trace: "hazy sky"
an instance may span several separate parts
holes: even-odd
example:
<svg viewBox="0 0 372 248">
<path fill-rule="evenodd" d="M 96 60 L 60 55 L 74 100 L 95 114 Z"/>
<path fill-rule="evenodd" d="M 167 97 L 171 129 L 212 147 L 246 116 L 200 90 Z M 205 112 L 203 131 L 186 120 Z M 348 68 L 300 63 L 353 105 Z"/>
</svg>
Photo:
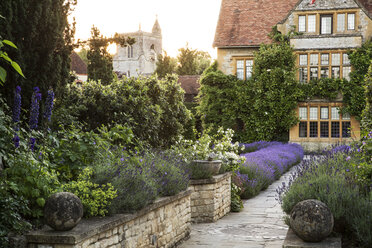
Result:
<svg viewBox="0 0 372 248">
<path fill-rule="evenodd" d="M 100 30 L 103 35 L 110 36 L 116 32 L 120 33 L 137 31 L 141 22 L 141 29 L 146 32 L 151 32 L 157 14 L 162 31 L 163 39 L 163 49 L 167 51 L 168 55 L 175 57 L 178 53 L 178 49 L 185 46 L 187 41 L 191 48 L 209 52 L 214 59 L 216 56 L 216 51 L 212 47 L 221 1 L 222 0 L 78 0 L 78 4 L 73 13 L 76 19 L 76 38 L 85 39 L 90 38 L 90 30 L 93 24 Z"/>
</svg>

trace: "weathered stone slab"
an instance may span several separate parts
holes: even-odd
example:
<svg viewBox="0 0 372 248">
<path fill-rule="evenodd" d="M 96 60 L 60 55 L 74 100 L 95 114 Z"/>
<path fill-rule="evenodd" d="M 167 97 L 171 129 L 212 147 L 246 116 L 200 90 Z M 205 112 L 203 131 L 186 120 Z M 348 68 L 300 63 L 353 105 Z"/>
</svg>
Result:
<svg viewBox="0 0 372 248">
<path fill-rule="evenodd" d="M 295 234 L 291 228 L 289 228 L 285 239 L 283 244 L 283 248 L 341 248 L 341 237 L 327 237 L 327 238 L 320 242 L 306 242 L 301 239 Z"/>
</svg>

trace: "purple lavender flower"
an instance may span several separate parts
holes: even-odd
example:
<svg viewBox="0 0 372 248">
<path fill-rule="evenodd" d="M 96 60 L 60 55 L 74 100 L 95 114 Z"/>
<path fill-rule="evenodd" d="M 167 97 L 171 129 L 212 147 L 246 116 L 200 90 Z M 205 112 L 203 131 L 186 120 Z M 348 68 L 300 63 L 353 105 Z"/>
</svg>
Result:
<svg viewBox="0 0 372 248">
<path fill-rule="evenodd" d="M 19 147 L 19 143 L 20 139 L 18 135 L 16 134 L 15 133 L 13 140 L 15 147 L 18 148 Z"/>
<path fill-rule="evenodd" d="M 35 145 L 36 139 L 31 137 L 30 140 L 30 144 L 29 142 L 30 146 L 31 151 L 34 151 L 35 147 Z"/>
<path fill-rule="evenodd" d="M 45 110 L 43 115 L 45 119 L 47 119 L 49 123 L 51 120 L 51 118 L 53 106 L 54 94 L 53 90 L 49 89 L 51 90 L 48 90 L 47 96 L 45 104 Z"/>
<path fill-rule="evenodd" d="M 30 120 L 29 124 L 31 129 L 36 129 L 38 124 L 39 109 L 39 105 L 41 98 L 41 93 L 37 93 L 39 92 L 39 88 L 38 87 L 34 87 L 34 92 L 32 96 L 31 105 L 31 109 Z"/>
<path fill-rule="evenodd" d="M 19 86 L 17 86 L 15 91 L 14 98 L 13 118 L 13 122 L 16 124 L 20 121 L 21 103 L 21 87 Z M 15 127 L 16 131 L 18 131 L 18 127 Z"/>
</svg>

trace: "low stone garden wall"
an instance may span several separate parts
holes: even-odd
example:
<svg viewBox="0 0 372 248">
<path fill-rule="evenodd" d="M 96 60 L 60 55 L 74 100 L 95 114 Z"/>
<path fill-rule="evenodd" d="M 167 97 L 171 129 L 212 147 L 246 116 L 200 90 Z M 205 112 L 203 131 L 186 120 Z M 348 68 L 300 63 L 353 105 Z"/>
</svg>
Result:
<svg viewBox="0 0 372 248">
<path fill-rule="evenodd" d="M 214 222 L 221 218 L 230 212 L 231 196 L 231 179 L 232 173 L 228 171 L 227 173 L 214 176 L 210 179 L 190 180 L 190 184 L 189 189 L 193 189 L 193 193 L 191 195 L 191 218 L 192 222 L 197 223 L 210 222 Z"/>
<path fill-rule="evenodd" d="M 191 223 L 190 200 L 192 190 L 189 189 L 174 196 L 161 198 L 151 205 L 133 214 L 124 214 L 98 218 L 83 219 L 75 228 L 69 231 L 57 232 L 46 226 L 44 229 L 32 232 L 26 235 L 28 244 L 27 248 L 82 248 L 105 247 L 115 248 L 122 247 L 130 248 L 145 247 L 174 247 L 184 239 L 189 237 L 191 228 Z"/>
</svg>

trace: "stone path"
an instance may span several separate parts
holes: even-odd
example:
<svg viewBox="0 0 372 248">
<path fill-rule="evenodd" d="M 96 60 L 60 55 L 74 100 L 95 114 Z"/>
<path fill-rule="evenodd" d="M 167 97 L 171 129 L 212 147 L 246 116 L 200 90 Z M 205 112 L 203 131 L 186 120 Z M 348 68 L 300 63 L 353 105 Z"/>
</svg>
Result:
<svg viewBox="0 0 372 248">
<path fill-rule="evenodd" d="M 255 197 L 245 201 L 243 210 L 238 213 L 230 213 L 215 223 L 197 224 L 192 224 L 192 230 L 190 239 L 181 244 L 178 248 L 210 247 L 215 248 L 219 247 L 230 248 L 278 248 L 282 247 L 288 228 L 283 221 L 283 213 L 279 203 L 275 200 L 277 187 L 282 184 L 283 180 L 287 182 L 290 172 L 295 169 L 293 167 L 289 172 L 285 173 L 280 179 L 272 184 L 264 191 Z"/>
</svg>

